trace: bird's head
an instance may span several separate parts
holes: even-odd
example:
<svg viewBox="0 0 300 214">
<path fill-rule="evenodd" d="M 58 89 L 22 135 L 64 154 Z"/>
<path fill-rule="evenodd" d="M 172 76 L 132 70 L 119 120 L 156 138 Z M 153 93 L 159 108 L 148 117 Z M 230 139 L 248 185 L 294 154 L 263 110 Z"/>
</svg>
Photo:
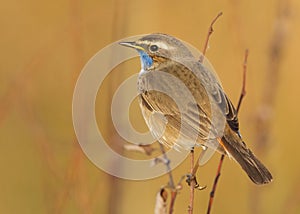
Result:
<svg viewBox="0 0 300 214">
<path fill-rule="evenodd" d="M 169 35 L 163 34 L 150 34 L 145 36 L 138 40 L 130 42 L 122 42 L 119 44 L 128 47 L 133 48 L 138 51 L 141 61 L 142 68 L 145 70 L 151 70 L 156 68 L 159 64 L 164 62 L 168 60 L 178 60 L 182 58 L 189 57 L 193 57 L 191 53 L 186 46 L 183 45 L 181 41 Z"/>
</svg>

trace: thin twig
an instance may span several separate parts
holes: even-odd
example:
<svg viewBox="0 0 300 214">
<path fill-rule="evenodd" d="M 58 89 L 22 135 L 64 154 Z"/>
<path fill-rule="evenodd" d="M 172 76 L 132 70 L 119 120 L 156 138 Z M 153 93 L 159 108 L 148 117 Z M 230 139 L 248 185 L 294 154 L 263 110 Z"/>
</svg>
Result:
<svg viewBox="0 0 300 214">
<path fill-rule="evenodd" d="M 169 214 L 172 214 L 174 210 L 174 206 L 177 195 L 177 192 L 179 191 L 175 190 L 171 190 L 171 199 L 169 209 Z"/>
<path fill-rule="evenodd" d="M 214 24 L 217 20 L 223 13 L 224 12 L 220 12 L 213 20 L 210 25 L 206 39 L 203 49 L 202 55 L 200 57 L 199 61 L 202 62 L 203 62 L 204 58 L 205 55 L 208 47 L 208 43 L 211 35 L 214 31 L 213 26 Z"/>
<path fill-rule="evenodd" d="M 190 163 L 191 171 L 190 171 L 192 178 L 191 176 L 190 185 L 190 201 L 188 209 L 188 213 L 191 214 L 193 213 L 194 197 L 194 193 L 196 181 L 194 175 L 193 176 L 194 168 L 194 149 L 191 149 L 190 154 Z"/>
<path fill-rule="evenodd" d="M 159 142 L 161 152 L 162 152 L 163 157 L 165 165 L 166 165 L 167 171 L 169 178 L 169 185 L 171 189 L 175 189 L 174 181 L 172 173 L 170 164 L 170 160 L 168 158 L 166 154 L 164 146 L 160 143 Z"/>
<path fill-rule="evenodd" d="M 214 24 L 217 20 L 223 13 L 224 12 L 219 12 L 217 15 L 212 21 L 209 27 L 208 33 L 207 35 L 203 49 L 203 52 L 199 59 L 199 62 L 202 63 L 208 47 L 208 44 L 211 34 L 214 32 L 213 27 Z M 194 177 L 199 167 L 199 163 L 200 157 L 199 157 L 192 171 L 191 177 Z M 205 186 L 206 187 L 202 187 L 199 189 L 204 189 L 207 187 Z"/>
<path fill-rule="evenodd" d="M 248 59 L 249 51 L 250 50 L 246 49 L 245 54 L 243 66 L 243 79 L 242 88 L 240 96 L 236 110 L 237 110 L 237 114 L 238 114 L 242 101 L 246 94 L 246 77 L 247 67 L 247 63 Z"/>
<path fill-rule="evenodd" d="M 169 208 L 169 214 L 172 214 L 174 210 L 174 207 L 177 194 L 178 191 L 177 190 L 175 187 L 174 181 L 170 164 L 170 161 L 167 156 L 165 150 L 164 146 L 160 143 L 159 142 L 161 152 L 163 156 L 165 165 L 166 165 L 167 171 L 169 177 L 169 181 L 168 184 L 171 190 L 171 198 Z"/>
<path fill-rule="evenodd" d="M 216 175 L 212 189 L 210 193 L 210 197 L 208 205 L 207 214 L 209 214 L 211 210 L 213 203 L 216 190 L 219 179 L 221 175 L 221 171 L 223 162 L 225 156 L 226 155 L 222 154 L 220 159 Z M 246 80 L 247 62 L 249 53 L 248 49 L 246 49 L 245 54 L 243 66 L 243 75 L 242 88 L 239 99 L 237 107 L 237 115 L 238 113 L 241 105 L 244 97 L 245 97 L 246 93 Z"/>
<path fill-rule="evenodd" d="M 194 163 L 194 150 L 192 149 L 190 153 L 191 164 L 190 177 L 188 178 L 190 187 L 190 202 L 188 210 L 189 214 L 191 214 L 193 213 L 194 195 L 194 190 L 196 186 L 198 186 L 195 175 L 199 166 L 198 159 L 196 165 Z M 199 59 L 199 62 L 202 63 L 204 59 L 208 45 L 209 40 L 212 33 L 214 32 L 213 27 L 214 24 L 217 20 L 223 13 L 221 11 L 212 21 L 209 28 L 205 43 L 203 48 L 203 52 Z M 205 187 L 201 188 L 200 186 L 200 189 L 203 189 L 207 187 Z"/>
<path fill-rule="evenodd" d="M 215 178 L 212 190 L 210 193 L 209 206 L 208 204 L 207 214 L 209 214 L 211 210 L 214 198 L 214 196 L 218 182 L 219 178 L 221 174 L 221 170 L 223 162 L 225 155 L 223 154 L 222 153 L 221 157 L 218 167 L 217 173 Z"/>
</svg>

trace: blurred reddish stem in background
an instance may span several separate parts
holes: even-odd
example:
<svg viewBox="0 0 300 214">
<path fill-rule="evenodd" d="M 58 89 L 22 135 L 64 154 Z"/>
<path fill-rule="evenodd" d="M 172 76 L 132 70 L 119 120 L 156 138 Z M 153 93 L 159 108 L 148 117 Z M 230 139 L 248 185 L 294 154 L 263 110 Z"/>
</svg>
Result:
<svg viewBox="0 0 300 214">
<path fill-rule="evenodd" d="M 214 197 L 218 182 L 219 178 L 220 178 L 222 166 L 225 155 L 223 154 L 222 154 L 220 159 L 218 167 L 217 172 L 212 189 L 210 193 L 210 197 L 207 212 L 207 214 L 209 214 L 211 210 L 213 203 Z M 246 80 L 247 62 L 249 53 L 248 49 L 246 49 L 245 54 L 243 66 L 243 74 L 242 89 L 240 95 L 240 96 L 237 107 L 237 113 L 238 115 L 244 96 L 245 98 L 246 92 Z"/>
<path fill-rule="evenodd" d="M 287 0 L 278 0 L 277 13 L 274 20 L 274 27 L 270 37 L 268 61 L 267 62 L 267 68 L 265 74 L 265 79 L 263 82 L 261 102 L 257 109 L 256 115 L 254 116 L 255 120 L 255 140 L 256 152 L 258 155 L 262 154 L 266 155 L 269 150 L 269 146 L 271 133 L 273 112 L 274 106 L 276 101 L 280 77 L 280 66 L 282 62 L 282 58 L 285 47 L 287 43 L 290 30 L 289 26 L 289 22 L 291 17 L 291 2 Z M 261 213 L 261 203 L 262 201 L 261 196 L 261 192 L 253 188 L 250 192 L 250 213 Z"/>
<path fill-rule="evenodd" d="M 128 20 L 128 11 L 124 9 L 128 3 L 126 1 L 116 0 L 113 2 L 115 10 L 113 13 L 113 20 L 112 27 L 113 25 L 111 37 L 113 41 L 118 40 L 120 35 L 124 35 L 126 31 Z M 108 181 L 109 194 L 108 199 L 108 207 L 107 213 L 113 214 L 117 214 L 121 212 L 121 206 L 123 199 L 123 191 L 122 184 L 120 181 L 120 179 L 114 176 L 109 176 Z M 110 137 L 109 141 L 111 142 L 111 146 L 118 154 L 122 155 L 124 151 L 122 146 L 124 142 L 116 132 L 111 122 L 108 122 L 107 128 L 107 132 Z M 114 94 L 115 83 L 119 82 L 118 79 L 122 79 L 122 73 L 118 74 L 118 75 L 113 77 L 112 82 L 108 89 L 108 93 L 109 99 L 113 99 L 112 98 Z M 119 160 L 116 160 L 112 165 L 115 169 L 120 168 L 121 164 Z M 111 110 L 109 107 L 107 110 L 107 115 L 111 114 Z M 122 106 L 123 100 L 120 102 L 120 106 Z M 109 116 L 105 120 L 110 121 Z M 102 180 L 98 182 L 103 182 Z"/>
</svg>

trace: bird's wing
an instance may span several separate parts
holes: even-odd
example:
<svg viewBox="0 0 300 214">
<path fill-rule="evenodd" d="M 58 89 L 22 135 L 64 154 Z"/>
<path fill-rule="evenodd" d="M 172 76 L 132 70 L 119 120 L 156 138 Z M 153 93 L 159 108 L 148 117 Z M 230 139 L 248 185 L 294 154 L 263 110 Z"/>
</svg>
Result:
<svg viewBox="0 0 300 214">
<path fill-rule="evenodd" d="M 210 138 L 214 138 L 214 135 L 210 132 L 212 131 L 210 118 L 206 114 L 199 105 L 189 102 L 185 106 L 186 108 L 182 111 L 180 111 L 174 100 L 168 97 L 163 97 L 163 99 L 159 101 L 161 94 L 155 91 L 150 91 L 145 94 L 140 94 L 140 102 L 143 107 L 142 109 L 143 111 L 144 117 L 148 118 L 146 122 L 154 136 L 159 139 L 159 135 L 165 136 L 159 140 L 166 145 L 170 145 L 174 144 L 185 147 L 185 145 L 190 148 L 198 144 L 205 144 L 205 141 Z M 218 144 L 211 144 L 212 149 L 217 149 Z M 165 117 L 157 116 L 157 112 L 162 114 Z"/>
<path fill-rule="evenodd" d="M 210 96 L 216 103 L 226 118 L 228 124 L 233 131 L 238 132 L 239 130 L 239 124 L 236 110 L 232 103 L 225 93 L 217 78 L 213 72 L 208 68 L 204 66 L 200 63 L 197 63 L 199 69 L 193 69 L 196 73 L 196 75 L 200 77 L 205 88 L 207 92 Z"/>
</svg>

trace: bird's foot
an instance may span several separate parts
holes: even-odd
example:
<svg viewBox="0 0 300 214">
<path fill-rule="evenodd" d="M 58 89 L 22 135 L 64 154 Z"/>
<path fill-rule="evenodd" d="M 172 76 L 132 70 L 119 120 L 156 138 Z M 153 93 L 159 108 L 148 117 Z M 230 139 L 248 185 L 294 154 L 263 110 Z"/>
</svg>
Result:
<svg viewBox="0 0 300 214">
<path fill-rule="evenodd" d="M 195 189 L 202 190 L 203 190 L 208 186 L 204 185 L 206 186 L 200 186 L 198 182 L 197 181 L 196 176 L 192 174 L 186 174 L 186 181 L 190 187 L 193 183 Z"/>
</svg>

